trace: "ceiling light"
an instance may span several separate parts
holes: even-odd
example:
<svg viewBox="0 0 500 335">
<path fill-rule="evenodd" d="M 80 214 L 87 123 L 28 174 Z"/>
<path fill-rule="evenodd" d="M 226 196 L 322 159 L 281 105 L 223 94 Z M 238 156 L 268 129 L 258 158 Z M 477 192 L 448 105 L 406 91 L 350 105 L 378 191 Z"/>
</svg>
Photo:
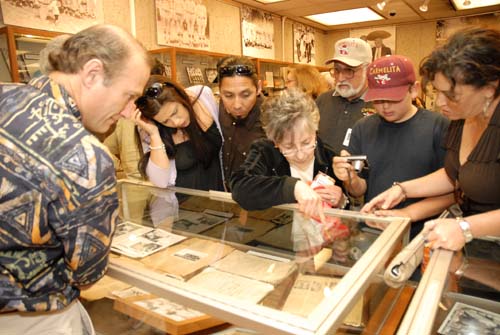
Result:
<svg viewBox="0 0 500 335">
<path fill-rule="evenodd" d="M 427 12 L 428 10 L 428 5 L 430 1 L 431 0 L 424 0 L 424 1 L 420 7 L 419 8 L 420 11 L 423 12 Z"/>
<path fill-rule="evenodd" d="M 383 11 L 386 5 L 386 1 L 382 1 L 382 2 L 377 3 L 377 8 L 382 11 Z"/>
<path fill-rule="evenodd" d="M 304 17 L 306 18 L 324 25 L 329 26 L 340 25 L 354 23 L 365 22 L 379 20 L 383 20 L 384 18 L 373 10 L 369 8 L 365 7 L 366 8 L 359 8 L 319 14 L 306 16 Z"/>
<path fill-rule="evenodd" d="M 456 10 L 467 10 L 475 8 L 499 5 L 499 0 L 483 0 L 479 1 L 463 0 L 450 0 Z"/>
<path fill-rule="evenodd" d="M 258 2 L 266 4 L 275 3 L 285 1 L 287 0 L 255 0 Z"/>
</svg>

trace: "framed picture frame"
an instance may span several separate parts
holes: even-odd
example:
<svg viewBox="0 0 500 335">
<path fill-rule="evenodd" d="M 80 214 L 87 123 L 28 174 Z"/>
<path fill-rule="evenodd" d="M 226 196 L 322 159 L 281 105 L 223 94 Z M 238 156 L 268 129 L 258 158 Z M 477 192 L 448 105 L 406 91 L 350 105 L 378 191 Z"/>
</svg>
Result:
<svg viewBox="0 0 500 335">
<path fill-rule="evenodd" d="M 373 60 L 382 56 L 393 54 L 397 54 L 396 45 L 396 26 L 383 26 L 383 27 L 360 29 L 354 29 L 350 30 L 350 37 L 360 38 L 368 42 L 372 48 L 372 60 Z"/>
<path fill-rule="evenodd" d="M 204 84 L 205 82 L 202 71 L 200 68 L 196 67 L 186 67 L 188 78 L 189 83 L 193 85 L 200 84 Z"/>
<path fill-rule="evenodd" d="M 207 68 L 206 67 L 205 72 L 207 79 L 208 83 L 215 83 L 218 75 L 217 70 L 216 68 Z"/>
</svg>

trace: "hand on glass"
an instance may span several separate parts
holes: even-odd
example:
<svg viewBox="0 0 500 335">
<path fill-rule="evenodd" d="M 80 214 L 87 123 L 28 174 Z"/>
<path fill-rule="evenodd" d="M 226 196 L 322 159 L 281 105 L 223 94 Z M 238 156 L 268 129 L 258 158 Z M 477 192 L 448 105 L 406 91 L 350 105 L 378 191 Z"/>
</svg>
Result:
<svg viewBox="0 0 500 335">
<path fill-rule="evenodd" d="M 377 196 L 367 203 L 362 207 L 361 212 L 366 213 L 373 213 L 379 210 L 386 210 L 392 208 L 401 202 L 405 197 L 405 196 L 400 186 L 392 187 Z"/>
<path fill-rule="evenodd" d="M 426 237 L 427 245 L 433 249 L 440 248 L 456 251 L 461 249 L 466 244 L 464 235 L 456 219 L 434 219 L 426 222 L 422 232 Z"/>
</svg>

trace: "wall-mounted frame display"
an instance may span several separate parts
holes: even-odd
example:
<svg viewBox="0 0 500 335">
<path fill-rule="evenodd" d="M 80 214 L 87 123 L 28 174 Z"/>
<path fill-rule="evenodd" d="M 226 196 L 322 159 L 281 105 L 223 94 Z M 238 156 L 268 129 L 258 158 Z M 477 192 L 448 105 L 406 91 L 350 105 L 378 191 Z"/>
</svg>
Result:
<svg viewBox="0 0 500 335">
<path fill-rule="evenodd" d="M 215 83 L 215 79 L 216 80 L 218 75 L 217 70 L 216 68 L 206 68 L 205 71 L 206 76 L 209 83 Z"/>
<path fill-rule="evenodd" d="M 383 56 L 397 53 L 396 48 L 396 30 L 395 26 L 385 26 L 383 27 L 372 28 L 362 29 L 356 29 L 350 30 L 350 37 L 354 37 L 363 39 L 371 45 L 372 49 L 372 59 L 376 59 Z"/>
<path fill-rule="evenodd" d="M 189 83 L 194 85 L 197 84 L 204 84 L 205 82 L 201 68 L 195 67 L 186 67 Z"/>
<path fill-rule="evenodd" d="M 208 23 L 208 14 L 206 4 L 206 0 L 195 1 L 175 0 L 155 0 L 157 44 L 164 45 L 209 50 L 210 46 Z"/>
<path fill-rule="evenodd" d="M 102 0 L 72 1 L 59 1 L 55 0 L 37 1 L 18 1 L 0 0 L 0 4 L 3 15 L 3 24 L 53 31 L 71 33 L 75 33 L 93 25 L 103 22 Z"/>
<path fill-rule="evenodd" d="M 315 37 L 314 28 L 300 24 L 293 24 L 294 58 L 294 63 L 300 63 L 314 65 L 316 64 L 315 57 Z"/>
<path fill-rule="evenodd" d="M 242 5 L 241 12 L 241 20 L 243 56 L 244 56 L 274 59 L 274 25 L 272 15 L 263 11 Z"/>
</svg>

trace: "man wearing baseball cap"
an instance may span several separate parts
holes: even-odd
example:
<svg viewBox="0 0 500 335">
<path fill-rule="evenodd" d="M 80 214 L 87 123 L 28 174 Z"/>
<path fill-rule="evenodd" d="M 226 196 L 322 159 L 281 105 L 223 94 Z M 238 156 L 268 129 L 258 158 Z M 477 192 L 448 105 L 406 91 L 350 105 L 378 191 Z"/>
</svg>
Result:
<svg viewBox="0 0 500 335">
<path fill-rule="evenodd" d="M 407 57 L 396 55 L 379 58 L 369 65 L 367 70 L 368 90 L 365 95 L 365 100 L 373 103 L 376 113 L 360 120 L 354 125 L 348 150 L 342 150 L 341 157 L 334 157 L 334 173 L 344 184 L 351 195 L 357 197 L 364 196 L 366 202 L 393 185 L 399 187 L 397 183 L 426 175 L 442 167 L 445 151 L 442 145 L 449 121 L 439 113 L 417 108 L 411 102 L 418 94 L 419 83 L 417 83 L 413 64 Z M 343 155 L 366 155 L 369 167 L 358 175 Z M 423 221 L 412 224 L 411 237 L 415 236 L 422 228 Z M 408 199 L 400 204 L 399 208 L 407 206 L 421 199 Z M 397 215 L 410 216 L 413 221 L 424 219 L 412 215 L 407 212 L 402 212 Z"/>
<path fill-rule="evenodd" d="M 334 49 L 334 57 L 325 62 L 332 65 L 330 72 L 335 81 L 335 88 L 322 94 L 317 98 L 316 102 L 320 111 L 319 135 L 324 141 L 328 145 L 337 153 L 348 147 L 352 127 L 357 120 L 368 114 L 375 113 L 371 104 L 366 104 L 362 96 L 366 92 L 367 86 L 366 68 L 372 59 L 372 53 L 370 45 L 364 40 L 357 38 L 346 38 L 336 42 Z"/>
</svg>

